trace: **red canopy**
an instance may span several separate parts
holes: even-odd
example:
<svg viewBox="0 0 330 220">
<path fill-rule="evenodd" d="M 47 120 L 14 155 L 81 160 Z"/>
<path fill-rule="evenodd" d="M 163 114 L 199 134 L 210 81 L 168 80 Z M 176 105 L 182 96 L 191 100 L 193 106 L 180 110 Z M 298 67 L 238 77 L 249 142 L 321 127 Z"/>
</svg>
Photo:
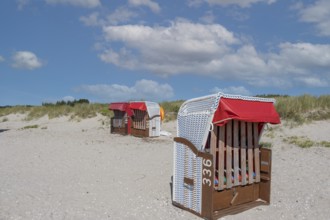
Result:
<svg viewBox="0 0 330 220">
<path fill-rule="evenodd" d="M 128 109 L 129 103 L 119 102 L 117 103 L 110 103 L 109 108 L 111 110 L 113 110 L 126 111 L 127 107 Z"/>
<path fill-rule="evenodd" d="M 109 108 L 111 110 L 117 110 L 126 112 L 129 116 L 133 115 L 133 113 L 131 109 L 129 107 L 129 103 L 123 102 L 118 102 L 116 103 L 110 103 Z"/>
<path fill-rule="evenodd" d="M 274 106 L 272 102 L 254 101 L 238 99 L 221 98 L 218 108 L 214 114 L 213 123 L 220 126 L 224 125 L 228 120 L 235 119 L 243 121 L 252 122 L 260 122 L 276 124 L 280 124 L 280 119 L 278 114 L 276 111 Z"/>
<path fill-rule="evenodd" d="M 147 109 L 145 102 L 132 102 L 129 104 L 129 108 L 132 109 L 146 111 Z"/>
</svg>

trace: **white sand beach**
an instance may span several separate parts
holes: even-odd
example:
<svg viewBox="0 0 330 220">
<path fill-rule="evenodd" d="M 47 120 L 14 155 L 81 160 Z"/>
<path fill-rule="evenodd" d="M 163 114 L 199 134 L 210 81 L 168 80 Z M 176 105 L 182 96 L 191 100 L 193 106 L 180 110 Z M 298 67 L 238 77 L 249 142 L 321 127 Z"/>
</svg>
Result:
<svg viewBox="0 0 330 220">
<path fill-rule="evenodd" d="M 110 134 L 108 118 L 100 116 L 79 121 L 70 121 L 67 116 L 50 120 L 46 117 L 31 121 L 23 120 L 25 115 L 12 115 L 0 117 L 0 220 L 16 219 L 31 220 L 71 219 L 77 220 L 134 219 L 201 219 L 196 216 L 171 204 L 170 182 L 173 164 L 173 138 L 176 133 L 176 121 L 164 123 L 162 129 L 171 133 L 169 137 L 164 136 L 157 138 L 141 138 Z M 315 122 L 292 128 L 281 125 L 274 128 L 271 135 L 264 134 L 262 141 L 272 142 L 273 146 L 271 204 L 267 206 L 260 206 L 235 215 L 222 217 L 222 219 L 320 219 L 329 219 L 330 213 L 330 148 L 322 147 L 301 148 L 284 142 L 283 139 L 290 136 L 305 136 L 314 141 L 330 141 L 330 120 Z M 37 128 L 22 129 L 30 125 L 38 125 Z"/>
</svg>

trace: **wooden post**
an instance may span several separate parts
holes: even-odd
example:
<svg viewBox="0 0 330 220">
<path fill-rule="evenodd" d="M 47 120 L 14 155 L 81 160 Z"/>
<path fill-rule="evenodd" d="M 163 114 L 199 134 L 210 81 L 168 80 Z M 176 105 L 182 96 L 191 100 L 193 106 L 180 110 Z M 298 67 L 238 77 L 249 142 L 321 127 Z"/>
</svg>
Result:
<svg viewBox="0 0 330 220">
<path fill-rule="evenodd" d="M 223 127 L 218 127 L 219 137 L 219 141 L 218 158 L 218 179 L 219 183 L 218 186 L 218 190 L 220 190 L 224 189 L 224 168 L 225 158 L 224 154 L 225 144 L 225 126 L 221 126 Z"/>
<path fill-rule="evenodd" d="M 247 124 L 247 129 L 248 147 L 248 176 L 249 178 L 248 183 L 251 184 L 252 184 L 254 180 L 253 179 L 253 143 L 252 124 L 253 123 L 249 122 Z"/>
<path fill-rule="evenodd" d="M 256 182 L 260 182 L 260 162 L 259 157 L 260 153 L 259 146 L 259 140 L 258 127 L 258 123 L 253 123 L 253 127 L 254 147 L 254 159 L 255 165 L 254 163 L 255 168 L 256 178 Z"/>
<path fill-rule="evenodd" d="M 246 123 L 242 121 L 241 124 L 241 138 L 240 136 L 241 144 L 241 171 L 242 185 L 246 185 L 247 182 L 246 177 L 246 144 Z"/>
<path fill-rule="evenodd" d="M 226 183 L 227 187 L 225 188 L 231 188 L 232 186 L 232 121 L 228 121 L 226 125 L 226 179 L 227 179 Z"/>
<path fill-rule="evenodd" d="M 236 120 L 234 120 L 233 123 L 234 128 L 233 131 L 233 143 L 234 161 L 234 186 L 240 185 L 239 184 L 239 156 L 238 152 L 239 146 L 239 138 L 238 134 L 239 128 L 239 122 Z"/>
</svg>

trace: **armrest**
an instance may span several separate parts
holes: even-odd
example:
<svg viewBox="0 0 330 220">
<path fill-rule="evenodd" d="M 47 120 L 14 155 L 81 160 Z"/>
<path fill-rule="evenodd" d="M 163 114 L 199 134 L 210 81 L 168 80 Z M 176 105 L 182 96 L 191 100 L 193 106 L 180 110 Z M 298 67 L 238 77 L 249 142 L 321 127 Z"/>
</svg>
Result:
<svg viewBox="0 0 330 220">
<path fill-rule="evenodd" d="M 188 140 L 184 138 L 180 137 L 175 137 L 174 140 L 175 142 L 183 144 L 190 148 L 190 150 L 197 156 L 201 156 L 199 155 L 200 151 L 198 151 L 197 147 L 192 143 Z"/>
</svg>

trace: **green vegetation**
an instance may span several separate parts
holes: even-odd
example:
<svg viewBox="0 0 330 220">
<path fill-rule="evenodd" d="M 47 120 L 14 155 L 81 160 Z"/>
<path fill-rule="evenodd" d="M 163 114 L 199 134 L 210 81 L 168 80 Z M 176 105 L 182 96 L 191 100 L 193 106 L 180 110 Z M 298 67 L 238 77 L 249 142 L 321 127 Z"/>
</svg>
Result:
<svg viewBox="0 0 330 220">
<path fill-rule="evenodd" d="M 292 136 L 285 138 L 282 140 L 288 143 L 296 145 L 303 148 L 307 148 L 311 147 L 316 146 L 330 147 L 330 142 L 326 141 L 317 142 L 313 141 L 306 137 L 300 136 Z"/>
<path fill-rule="evenodd" d="M 54 118 L 62 116 L 68 116 L 72 119 L 81 120 L 79 119 L 95 117 L 97 114 L 101 114 L 105 116 L 110 116 L 114 113 L 108 110 L 108 104 L 91 103 L 86 99 L 81 99 L 67 102 L 63 101 L 59 101 L 55 103 L 43 103 L 42 106 L 17 106 L 9 107 L 11 106 L 0 107 L 0 117 L 15 113 L 27 114 L 26 120 L 30 120 L 42 117 L 46 115 L 50 118 Z M 298 125 L 315 120 L 323 120 L 330 119 L 330 95 L 325 95 L 317 97 L 309 95 L 295 96 L 269 94 L 271 95 L 257 95 L 260 97 L 275 98 L 276 102 L 275 106 L 282 119 L 294 125 Z M 185 100 L 176 100 L 178 101 L 164 102 L 159 104 L 164 108 L 165 114 L 165 121 L 175 120 L 180 107 Z"/>
<path fill-rule="evenodd" d="M 30 120 L 37 119 L 44 116 L 48 115 L 50 119 L 63 116 L 70 116 L 71 119 L 77 119 L 77 120 L 85 118 L 90 118 L 94 117 L 98 114 L 105 115 L 103 116 L 108 116 L 112 115 L 112 112 L 108 110 L 108 104 L 100 104 L 96 103 L 90 104 L 88 100 L 83 99 L 76 101 L 71 102 L 67 102 L 61 101 L 54 104 L 49 103 L 45 103 L 41 106 L 14 106 L 12 107 L 8 106 L 0 108 L 0 117 L 5 116 L 11 114 L 27 114 L 26 120 Z"/>
<path fill-rule="evenodd" d="M 283 139 L 283 141 L 288 143 L 296 145 L 303 148 L 308 148 L 313 146 L 316 145 L 316 142 L 314 142 L 306 137 L 301 136 L 297 137 L 299 136 L 290 136 L 290 137 Z"/>
<path fill-rule="evenodd" d="M 276 101 L 276 108 L 282 119 L 286 120 L 291 121 L 297 124 L 301 124 L 315 120 L 323 120 L 330 119 L 330 95 L 324 95 L 319 97 L 307 95 L 298 96 L 297 97 L 293 96 L 287 97 L 285 96 L 275 97 Z"/>
<path fill-rule="evenodd" d="M 179 100 L 175 101 L 169 102 L 164 102 L 160 103 L 160 106 L 163 107 L 163 108 L 165 112 L 165 121 L 167 121 L 176 120 L 178 111 L 179 111 L 181 105 L 183 104 L 184 100 Z"/>
<path fill-rule="evenodd" d="M 260 142 L 259 145 L 266 148 L 271 148 L 272 147 L 272 143 L 268 142 Z"/>
<path fill-rule="evenodd" d="M 321 146 L 325 147 L 329 147 L 330 149 L 330 142 L 328 141 L 322 141 L 318 144 Z"/>
<path fill-rule="evenodd" d="M 22 130 L 29 129 L 37 128 L 40 126 L 38 125 L 30 125 L 26 126 L 20 129 Z"/>
</svg>

